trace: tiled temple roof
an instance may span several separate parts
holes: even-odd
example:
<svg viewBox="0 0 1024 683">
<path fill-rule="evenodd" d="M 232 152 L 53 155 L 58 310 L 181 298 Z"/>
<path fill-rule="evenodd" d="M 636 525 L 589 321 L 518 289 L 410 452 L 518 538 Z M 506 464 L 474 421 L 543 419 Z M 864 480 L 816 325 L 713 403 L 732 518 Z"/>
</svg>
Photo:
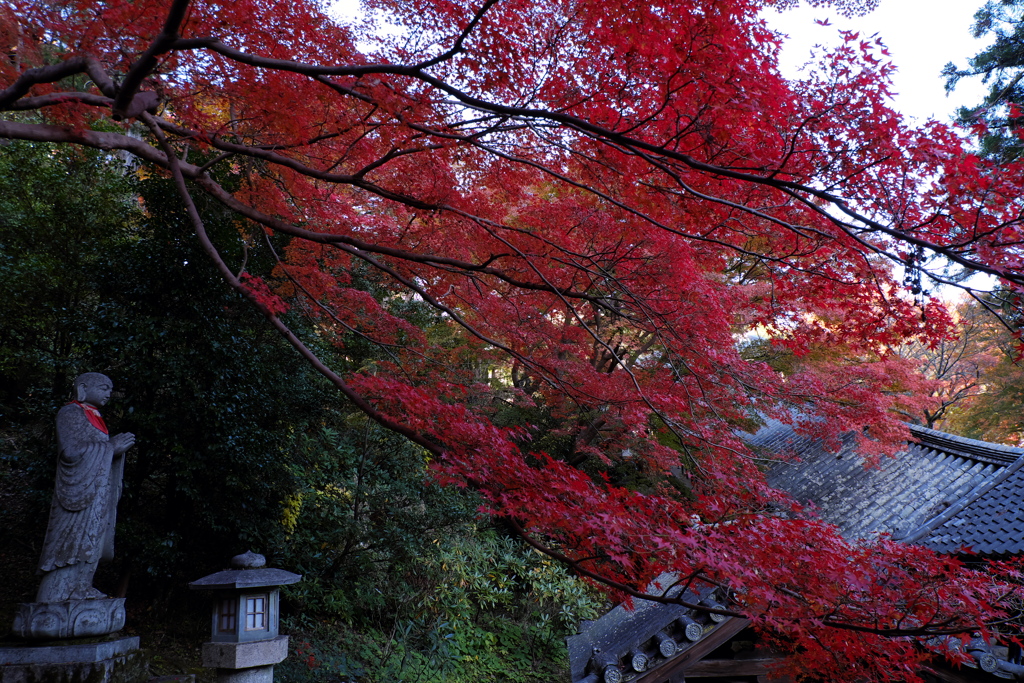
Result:
<svg viewBox="0 0 1024 683">
<path fill-rule="evenodd" d="M 1007 468 L 998 481 L 994 481 L 989 489 L 972 500 L 966 501 L 961 510 L 947 519 L 936 520 L 936 524 L 927 525 L 920 536 L 908 537 L 907 542 L 914 542 L 944 553 L 953 553 L 962 548 L 968 548 L 979 555 L 996 557 L 1024 554 L 1024 466 L 1024 458 Z"/>
<path fill-rule="evenodd" d="M 942 552 L 955 552 L 966 545 L 974 551 L 994 556 L 1024 553 L 1024 458 L 1024 450 L 965 438 L 913 425 L 907 449 L 891 458 L 882 457 L 877 467 L 865 467 L 865 459 L 855 451 L 853 437 L 844 438 L 839 449 L 827 449 L 821 440 L 799 434 L 791 427 L 773 420 L 749 439 L 749 444 L 762 452 L 794 455 L 795 459 L 778 463 L 768 472 L 769 483 L 792 494 L 799 502 L 813 504 L 823 520 L 836 524 L 845 536 L 853 538 L 881 532 L 891 533 L 898 539 L 927 546 Z"/>
</svg>

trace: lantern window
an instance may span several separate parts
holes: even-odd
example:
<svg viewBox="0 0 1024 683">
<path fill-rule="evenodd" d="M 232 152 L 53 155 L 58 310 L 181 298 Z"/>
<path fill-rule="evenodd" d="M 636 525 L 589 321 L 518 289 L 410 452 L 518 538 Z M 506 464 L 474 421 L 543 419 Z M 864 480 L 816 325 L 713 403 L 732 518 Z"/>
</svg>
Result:
<svg viewBox="0 0 1024 683">
<path fill-rule="evenodd" d="M 245 631 L 262 630 L 267 630 L 267 610 L 268 596 L 264 595 L 258 596 L 245 596 Z"/>
<path fill-rule="evenodd" d="M 232 598 L 221 599 L 217 615 L 217 631 L 221 633 L 235 633 L 237 628 L 237 599 Z"/>
</svg>

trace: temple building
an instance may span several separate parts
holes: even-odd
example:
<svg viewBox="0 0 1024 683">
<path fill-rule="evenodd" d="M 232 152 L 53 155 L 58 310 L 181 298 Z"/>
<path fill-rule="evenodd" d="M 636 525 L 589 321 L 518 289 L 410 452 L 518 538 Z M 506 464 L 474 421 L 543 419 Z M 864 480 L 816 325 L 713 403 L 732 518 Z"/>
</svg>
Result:
<svg viewBox="0 0 1024 683">
<path fill-rule="evenodd" d="M 799 433 L 790 426 L 772 420 L 746 441 L 763 457 L 780 456 L 768 472 L 768 482 L 814 508 L 821 519 L 836 525 L 846 538 L 861 538 L 880 533 L 890 533 L 894 539 L 969 558 L 999 559 L 1024 554 L 1024 449 L 973 440 L 913 425 L 906 449 L 895 458 L 884 458 L 875 466 L 867 466 L 852 437 L 842 439 L 838 448 L 829 448 L 820 440 Z M 759 648 L 747 620 L 711 614 L 678 606 L 637 600 L 632 610 L 618 606 L 568 639 L 572 683 L 681 683 L 685 680 L 709 683 L 763 683 L 774 680 L 769 673 L 776 656 Z M 948 683 L 1024 680 L 1024 667 L 1019 649 L 974 639 L 965 646 L 969 662 L 958 669 L 938 660 L 920 673 L 927 681 Z M 686 602 L 710 605 L 726 601 L 718 589 L 699 595 L 686 595 Z"/>
</svg>

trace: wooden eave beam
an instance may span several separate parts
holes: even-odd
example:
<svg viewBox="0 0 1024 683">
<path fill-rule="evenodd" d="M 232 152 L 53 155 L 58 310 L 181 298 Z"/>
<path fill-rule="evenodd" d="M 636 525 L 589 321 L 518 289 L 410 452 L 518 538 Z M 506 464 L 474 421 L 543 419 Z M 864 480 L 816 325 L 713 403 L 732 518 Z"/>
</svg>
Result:
<svg viewBox="0 0 1024 683">
<path fill-rule="evenodd" d="M 678 656 L 665 662 L 657 668 L 653 669 L 634 679 L 634 683 L 660 683 L 666 680 L 675 680 L 679 674 L 692 675 L 690 669 L 701 662 L 701 660 L 737 634 L 749 626 L 750 620 L 733 617 L 722 622 L 713 630 Z"/>
</svg>

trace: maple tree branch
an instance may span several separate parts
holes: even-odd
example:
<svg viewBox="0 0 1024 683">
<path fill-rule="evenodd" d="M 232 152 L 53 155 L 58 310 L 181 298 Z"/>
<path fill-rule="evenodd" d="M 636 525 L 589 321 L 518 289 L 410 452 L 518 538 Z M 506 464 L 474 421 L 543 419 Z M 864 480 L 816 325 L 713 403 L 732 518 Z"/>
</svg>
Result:
<svg viewBox="0 0 1024 683">
<path fill-rule="evenodd" d="M 102 150 L 110 150 L 119 149 L 127 151 L 140 158 L 163 168 L 169 168 L 168 160 L 163 152 L 142 140 L 127 135 L 84 129 L 72 129 L 68 127 L 40 124 L 30 124 L 0 119 L 0 137 L 40 142 L 70 143 Z M 196 167 L 180 161 L 184 173 L 194 174 Z"/>
<path fill-rule="evenodd" d="M 261 57 L 230 48 L 214 38 L 178 39 L 167 49 L 176 50 L 209 49 L 238 62 L 254 66 L 297 73 L 308 76 L 358 76 L 376 74 L 388 74 L 412 76 L 454 97 L 463 103 L 488 112 L 527 119 L 546 119 L 592 135 L 596 140 L 607 140 L 629 147 L 665 156 L 681 162 L 693 169 L 724 177 L 756 184 L 805 192 L 839 206 L 845 204 L 842 199 L 831 194 L 796 182 L 781 180 L 733 170 L 699 161 L 691 156 L 633 138 L 621 133 L 565 113 L 541 109 L 498 104 L 478 98 L 427 73 L 417 65 L 380 64 L 357 66 L 327 66 L 310 64 L 288 60 Z M 849 211 L 850 215 L 870 224 L 874 222 Z M 875 223 L 877 229 L 885 227 Z"/>
<path fill-rule="evenodd" d="M 291 71 L 310 76 L 384 74 L 396 74 L 413 76 L 451 95 L 463 103 L 486 112 L 528 119 L 544 119 L 559 123 L 592 136 L 599 141 L 611 142 L 627 148 L 644 151 L 676 160 L 692 169 L 723 177 L 782 190 L 800 201 L 809 209 L 825 218 L 851 237 L 874 251 L 882 249 L 858 236 L 864 230 L 843 221 L 808 199 L 803 194 L 825 201 L 850 218 L 865 225 L 867 229 L 931 251 L 971 270 L 988 273 L 1017 284 L 1024 284 L 1024 276 L 963 257 L 956 250 L 916 236 L 909 232 L 888 227 L 850 208 L 848 202 L 830 192 L 793 181 L 777 179 L 777 170 L 766 176 L 738 171 L 698 161 L 691 156 L 633 138 L 618 132 L 561 112 L 491 103 L 468 94 L 413 66 L 377 65 L 362 67 L 321 67 L 285 60 L 271 60 L 216 47 L 218 52 L 248 64 Z M 748 206 L 736 205 L 738 209 L 774 221 L 778 219 L 760 213 Z M 213 46 L 196 44 L 195 47 L 209 47 Z"/>
<path fill-rule="evenodd" d="M 398 367 L 402 367 L 401 361 L 391 348 L 405 348 L 398 344 L 390 343 L 376 339 L 347 323 L 340 318 L 336 311 L 330 309 L 310 292 L 290 271 L 287 264 L 281 260 L 268 235 L 264 234 L 265 242 L 275 261 L 284 273 L 289 282 L 303 293 L 308 301 L 319 310 L 328 316 L 331 320 L 351 333 L 382 349 Z M 416 354 L 422 358 L 429 360 L 422 354 Z M 406 373 L 407 379 L 413 379 Z"/>
<path fill-rule="evenodd" d="M 557 389 L 566 390 L 567 388 L 563 380 L 559 378 L 556 372 L 545 366 L 534 361 L 527 356 L 516 351 L 507 345 L 485 334 L 476 326 L 471 324 L 460 314 L 452 308 L 441 302 L 412 280 L 400 274 L 394 269 L 356 248 L 340 243 L 337 247 L 365 261 L 379 270 L 386 273 L 396 281 L 417 294 L 428 304 L 451 317 L 455 322 L 468 332 L 482 341 L 495 347 L 527 366 L 532 367 L 542 375 L 544 382 Z"/>
<path fill-rule="evenodd" d="M 339 248 L 363 260 L 381 271 L 386 273 L 407 288 L 422 297 L 424 301 L 436 309 L 449 315 L 455 322 L 482 341 L 504 351 L 511 356 L 518 356 L 515 351 L 501 342 L 488 336 L 476 327 L 468 323 L 463 316 L 453 309 L 440 301 L 411 279 L 400 274 L 394 269 L 355 247 L 345 244 L 338 244 Z"/>
<path fill-rule="evenodd" d="M 576 309 L 565 297 L 560 295 L 537 265 L 510 242 L 491 231 L 492 236 L 499 240 L 508 248 L 518 254 L 536 275 L 556 293 L 569 313 L 597 344 L 604 348 L 616 365 L 622 368 L 627 374 L 640 399 L 670 430 L 682 443 L 683 435 L 677 431 L 675 422 L 653 403 L 650 397 L 643 387 L 630 366 L 623 362 L 618 353 L 598 334 L 589 326 Z"/>
<path fill-rule="evenodd" d="M 477 134 L 469 136 L 446 134 L 435 129 L 411 122 L 404 122 L 411 128 L 435 136 L 467 142 L 498 157 L 533 167 L 561 181 L 591 193 L 628 212 L 666 231 L 685 237 L 719 245 L 744 254 L 782 263 L 795 254 L 775 256 L 756 254 L 731 243 L 675 229 L 598 189 L 575 180 L 543 164 L 511 155 L 479 142 Z M 676 175 L 672 173 L 683 188 L 691 194 L 707 200 L 723 204 L 768 220 L 804 236 L 803 231 L 793 224 L 741 205 L 697 192 L 688 186 Z M 326 180 L 330 179 L 295 161 L 289 160 L 291 169 Z M 515 281 L 499 276 L 508 283 L 517 286 L 546 290 L 543 286 L 529 285 L 521 281 Z M 584 295 L 563 290 L 565 296 L 587 299 L 595 302 Z M 647 155 L 639 154 L 667 172 L 668 168 L 657 163 Z M 786 263 L 787 267 L 804 272 L 812 272 L 798 267 L 791 263 Z M 450 207 L 439 205 L 432 207 L 437 210 L 454 210 Z M 822 232 L 811 230 L 827 239 L 836 239 Z M 338 176 L 336 182 L 344 182 L 347 178 Z M 361 171 L 351 177 L 360 177 L 365 171 Z M 337 85 L 329 81 L 321 80 L 333 87 Z M 473 220 L 480 220 L 475 217 L 463 214 Z M 457 267 L 467 269 L 464 264 Z"/>
<path fill-rule="evenodd" d="M 598 305 L 607 305 L 604 298 L 561 288 L 552 289 L 548 283 L 535 283 L 512 277 L 501 270 L 482 264 L 476 264 L 449 257 L 419 253 L 371 243 L 345 235 L 333 233 L 323 233 L 307 230 L 263 213 L 248 205 L 239 201 L 208 177 L 197 178 L 200 183 L 217 199 L 233 210 L 263 225 L 286 234 L 320 243 L 347 246 L 366 253 L 373 253 L 406 261 L 438 266 L 446 266 L 462 271 L 491 275 L 513 286 L 531 290 L 557 293 L 567 297 L 583 299 Z M 456 213 L 465 217 L 474 218 L 468 214 L 452 209 Z"/>
<path fill-rule="evenodd" d="M 70 92 L 58 92 L 34 97 L 19 99 L 6 108 L 10 111 L 23 111 L 39 109 L 49 106 L 54 106 L 71 102 L 79 102 L 90 105 L 104 107 L 108 107 L 112 104 L 113 99 L 100 95 L 90 93 Z"/>
<path fill-rule="evenodd" d="M 383 74 L 414 76 L 420 71 L 414 66 L 386 64 L 327 66 L 301 63 L 291 60 L 263 57 L 244 52 L 226 45 L 216 38 L 206 37 L 202 38 L 177 39 L 169 46 L 168 50 L 188 50 L 207 49 L 237 62 L 251 66 L 295 73 L 312 77 L 317 76 L 361 76 Z"/>
<path fill-rule="evenodd" d="M 533 360 L 485 334 L 475 326 L 470 324 L 458 312 L 439 301 L 412 280 L 400 274 L 396 270 L 374 258 L 367 252 L 389 253 L 369 244 L 365 251 L 353 242 L 362 244 L 360 240 L 342 239 L 330 240 L 312 240 L 328 243 L 361 259 L 390 276 L 403 285 L 423 298 L 429 305 L 445 313 L 472 335 L 489 344 L 504 351 L 521 362 L 540 371 L 546 382 L 557 388 L 565 388 L 563 382 L 552 372 L 543 366 L 536 364 Z M 230 207 L 237 204 L 238 212 L 272 228 L 288 234 L 295 232 L 308 233 L 314 237 L 323 237 L 323 234 L 310 232 L 261 214 L 250 207 L 237 201 L 207 175 L 198 178 L 200 185 L 212 195 Z M 400 433 L 408 435 L 408 430 Z M 328 237 L 341 237 L 333 234 Z M 301 343 L 295 338 L 295 343 Z"/>
<path fill-rule="evenodd" d="M 191 0 L 173 0 L 161 32 L 129 70 L 117 91 L 112 110 L 114 120 L 133 118 L 134 114 L 131 105 L 142 82 L 158 65 L 158 57 L 171 51 L 179 36 L 178 33 Z"/>
<path fill-rule="evenodd" d="M 613 142 L 622 146 L 644 151 L 676 160 L 693 169 L 714 175 L 782 190 L 801 201 L 806 207 L 827 219 L 855 239 L 864 243 L 856 234 L 860 229 L 842 221 L 808 199 L 802 193 L 826 202 L 854 220 L 864 224 L 869 229 L 908 243 L 928 249 L 972 270 L 988 273 L 1017 284 L 1024 284 L 1024 274 L 1018 274 L 967 259 L 945 246 L 917 237 L 910 233 L 888 227 L 851 209 L 847 201 L 829 192 L 792 181 L 781 180 L 733 170 L 699 161 L 690 156 L 633 138 L 573 116 L 558 112 L 490 103 L 470 95 L 426 73 L 417 75 L 424 81 L 468 104 L 480 109 L 510 116 L 548 119 L 592 135 L 596 140 Z M 756 213 L 749 207 L 738 205 L 738 209 L 751 213 Z"/>
<path fill-rule="evenodd" d="M 0 110 L 11 109 L 14 103 L 28 93 L 33 85 L 45 83 L 52 83 L 79 73 L 87 73 L 103 94 L 109 97 L 113 97 L 115 90 L 113 83 L 96 59 L 86 56 L 74 56 L 58 64 L 30 69 L 25 71 L 9 86 L 0 92 Z"/>
<path fill-rule="evenodd" d="M 225 160 L 236 155 L 232 152 L 225 152 L 218 155 L 197 169 L 196 172 L 195 177 L 200 177 L 207 173 L 212 167 Z"/>
<path fill-rule="evenodd" d="M 421 148 L 416 148 L 400 150 L 392 150 L 364 166 L 351 175 L 352 179 L 361 180 L 367 174 L 382 167 L 388 163 L 398 158 L 405 156 L 424 152 L 430 150 L 437 150 L 445 148 L 441 145 L 428 145 Z"/>
<path fill-rule="evenodd" d="M 459 35 L 451 48 L 447 51 L 435 57 L 416 64 L 413 68 L 418 70 L 428 68 L 448 60 L 452 58 L 463 50 L 463 45 L 469 36 L 483 18 L 487 11 L 496 4 L 500 0 L 486 0 L 479 10 L 477 10 L 465 28 Z"/>
</svg>

